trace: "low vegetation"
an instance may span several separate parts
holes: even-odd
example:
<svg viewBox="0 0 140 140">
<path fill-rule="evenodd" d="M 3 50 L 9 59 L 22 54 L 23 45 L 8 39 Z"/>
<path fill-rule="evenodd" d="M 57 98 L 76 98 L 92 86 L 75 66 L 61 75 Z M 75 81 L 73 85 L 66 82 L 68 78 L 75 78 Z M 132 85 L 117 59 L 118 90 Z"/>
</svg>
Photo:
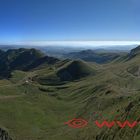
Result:
<svg viewBox="0 0 140 140">
<path fill-rule="evenodd" d="M 0 65 L 4 64 L 0 70 L 1 74 L 0 87 L 0 126 L 6 133 L 10 139 L 1 139 L 4 140 L 76 140 L 131 140 L 140 140 L 140 128 L 138 124 L 134 129 L 128 127 L 121 129 L 117 127 L 108 128 L 104 127 L 100 129 L 94 124 L 95 112 L 104 116 L 106 120 L 114 120 L 115 116 L 119 114 L 118 118 L 120 121 L 129 120 L 139 120 L 140 109 L 140 86 L 139 67 L 140 55 L 138 54 L 130 59 L 126 59 L 131 55 L 129 54 L 116 61 L 111 61 L 111 63 L 101 64 L 90 63 L 79 60 L 59 60 L 55 58 L 46 56 L 39 51 L 31 49 L 20 49 L 12 51 L 0 52 Z M 84 128 L 74 129 L 63 123 L 74 118 L 83 118 L 88 121 L 88 125 Z M 97 115 L 96 120 L 102 121 Z M 134 52 L 139 50 L 139 47 L 132 51 Z M 5 73 L 9 73 L 8 77 Z M 23 54 L 25 54 L 25 58 Z"/>
</svg>

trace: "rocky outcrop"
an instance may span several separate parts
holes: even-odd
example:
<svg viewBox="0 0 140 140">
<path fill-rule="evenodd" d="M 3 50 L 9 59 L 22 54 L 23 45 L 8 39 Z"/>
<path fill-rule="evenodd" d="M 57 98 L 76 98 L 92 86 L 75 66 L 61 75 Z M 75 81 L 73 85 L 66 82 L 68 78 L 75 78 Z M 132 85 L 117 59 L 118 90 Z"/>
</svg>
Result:
<svg viewBox="0 0 140 140">
<path fill-rule="evenodd" d="M 9 136 L 8 132 L 3 129 L 0 128 L 0 140 L 11 140 L 13 139 Z"/>
</svg>

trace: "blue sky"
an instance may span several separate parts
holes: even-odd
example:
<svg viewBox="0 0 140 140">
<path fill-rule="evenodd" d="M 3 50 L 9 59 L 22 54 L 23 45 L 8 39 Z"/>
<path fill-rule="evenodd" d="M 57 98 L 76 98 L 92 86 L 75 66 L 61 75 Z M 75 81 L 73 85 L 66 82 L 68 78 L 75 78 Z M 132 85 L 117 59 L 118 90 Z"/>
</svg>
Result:
<svg viewBox="0 0 140 140">
<path fill-rule="evenodd" d="M 66 40 L 92 40 L 99 41 L 103 40 L 103 41 L 107 40 L 114 41 L 135 41 L 140 40 L 140 9 L 139 11 L 140 4 L 140 0 L 0 0 L 0 43 L 7 42 L 16 42 L 41 41 L 45 41 L 49 40 L 53 41 L 55 40 L 59 41 Z"/>
</svg>

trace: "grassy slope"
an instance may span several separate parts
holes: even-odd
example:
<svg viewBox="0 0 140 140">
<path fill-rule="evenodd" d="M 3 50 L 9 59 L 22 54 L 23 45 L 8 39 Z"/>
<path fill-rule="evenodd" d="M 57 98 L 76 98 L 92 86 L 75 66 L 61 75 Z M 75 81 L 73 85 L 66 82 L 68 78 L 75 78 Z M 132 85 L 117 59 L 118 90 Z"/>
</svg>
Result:
<svg viewBox="0 0 140 140">
<path fill-rule="evenodd" d="M 5 128 L 9 131 L 11 136 L 16 140 L 95 140 L 97 135 L 99 140 L 113 140 L 111 139 L 119 140 L 126 139 L 124 140 L 140 139 L 139 128 L 133 129 L 126 128 L 120 131 L 116 128 L 108 129 L 99 129 L 95 126 L 91 120 L 94 112 L 99 112 L 103 114 L 107 119 L 112 120 L 117 113 L 133 119 L 137 118 L 140 111 L 138 110 L 139 106 L 139 101 L 140 97 L 139 92 L 139 85 L 140 81 L 138 77 L 127 71 L 128 67 L 139 64 L 139 57 L 127 62 L 114 63 L 105 65 L 99 65 L 91 64 L 89 65 L 99 72 L 95 75 L 82 78 L 75 81 L 67 82 L 62 85 L 50 85 L 49 83 L 41 85 L 36 81 L 29 81 L 29 83 L 25 83 L 25 80 L 29 77 L 35 77 L 35 75 L 42 77 L 55 73 L 58 68 L 62 65 L 59 64 L 53 68 L 45 68 L 31 72 L 26 73 L 19 71 L 14 72 L 10 81 L 0 81 L 0 83 L 6 82 L 0 88 L 0 125 Z M 69 120 L 79 116 L 84 118 L 90 121 L 88 126 L 84 128 L 80 129 L 76 129 L 70 128 L 63 123 Z M 127 116 L 125 111 L 131 102 L 134 104 L 130 111 L 131 115 Z"/>
</svg>

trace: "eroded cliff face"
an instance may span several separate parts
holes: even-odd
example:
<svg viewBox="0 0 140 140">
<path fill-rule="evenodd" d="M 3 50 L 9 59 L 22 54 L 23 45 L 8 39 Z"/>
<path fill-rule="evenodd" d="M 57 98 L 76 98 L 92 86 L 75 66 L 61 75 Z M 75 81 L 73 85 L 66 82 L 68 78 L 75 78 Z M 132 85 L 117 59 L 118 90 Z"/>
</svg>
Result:
<svg viewBox="0 0 140 140">
<path fill-rule="evenodd" d="M 9 136 L 8 131 L 7 133 L 4 129 L 0 128 L 0 140 L 11 140 L 13 139 Z"/>
</svg>

